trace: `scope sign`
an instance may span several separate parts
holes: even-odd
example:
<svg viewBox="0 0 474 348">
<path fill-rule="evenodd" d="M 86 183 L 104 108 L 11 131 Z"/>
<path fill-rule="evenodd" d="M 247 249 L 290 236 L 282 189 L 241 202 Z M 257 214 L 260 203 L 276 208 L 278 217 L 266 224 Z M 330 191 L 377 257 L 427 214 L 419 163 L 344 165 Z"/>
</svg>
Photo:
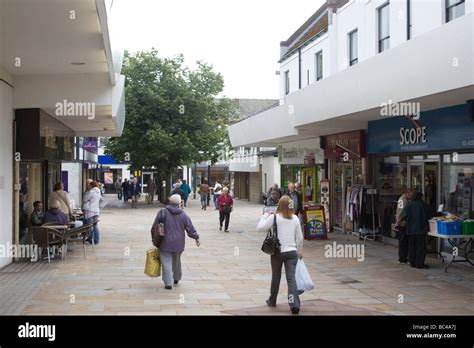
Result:
<svg viewBox="0 0 474 348">
<path fill-rule="evenodd" d="M 422 143 L 426 143 L 427 141 L 427 130 L 425 125 L 424 127 L 416 128 L 400 128 L 400 145 L 412 145 Z"/>
</svg>

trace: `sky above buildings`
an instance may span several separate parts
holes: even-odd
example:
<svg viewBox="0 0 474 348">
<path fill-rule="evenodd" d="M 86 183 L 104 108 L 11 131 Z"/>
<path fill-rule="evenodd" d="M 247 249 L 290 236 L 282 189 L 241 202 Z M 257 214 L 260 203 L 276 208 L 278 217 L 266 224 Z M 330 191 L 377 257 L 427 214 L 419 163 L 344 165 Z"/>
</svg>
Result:
<svg viewBox="0 0 474 348">
<path fill-rule="evenodd" d="M 322 0 L 245 0 L 114 0 L 113 12 L 114 22 L 118 23 L 114 29 L 117 41 L 123 48 L 132 51 L 147 50 L 153 47 L 157 49 L 161 57 L 170 57 L 183 53 L 187 65 L 193 67 L 195 61 L 202 60 L 212 65 L 214 70 L 223 74 L 225 81 L 225 89 L 222 95 L 232 98 L 279 98 L 279 78 L 275 73 L 279 68 L 280 41 L 286 40 L 325 2 Z"/>
</svg>

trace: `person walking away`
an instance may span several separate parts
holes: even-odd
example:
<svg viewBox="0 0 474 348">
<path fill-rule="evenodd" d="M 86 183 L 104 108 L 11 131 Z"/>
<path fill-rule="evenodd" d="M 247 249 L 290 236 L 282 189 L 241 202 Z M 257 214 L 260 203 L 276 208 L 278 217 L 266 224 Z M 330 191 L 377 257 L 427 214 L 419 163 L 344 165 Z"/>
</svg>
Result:
<svg viewBox="0 0 474 348">
<path fill-rule="evenodd" d="M 164 223 L 165 234 L 160 246 L 160 258 L 162 266 L 162 278 L 165 285 L 165 289 L 172 289 L 172 284 L 177 285 L 182 278 L 181 256 L 185 248 L 185 232 L 191 238 L 195 240 L 196 244 L 199 248 L 200 244 L 199 235 L 194 227 L 190 218 L 180 207 L 181 201 L 180 195 L 174 193 L 169 199 L 169 204 L 165 209 L 165 216 L 164 221 L 160 221 L 160 213 L 158 213 L 152 228 L 157 224 Z"/>
<path fill-rule="evenodd" d="M 54 185 L 53 191 L 54 190 L 50 195 L 49 197 L 48 206 L 51 207 L 53 202 L 57 200 L 60 204 L 60 209 L 63 213 L 67 215 L 69 219 L 72 219 L 72 212 L 70 204 L 70 199 L 68 194 L 64 189 L 62 182 L 59 182 Z"/>
<path fill-rule="evenodd" d="M 202 210 L 206 210 L 207 204 L 208 203 L 209 187 L 207 180 L 204 180 L 204 181 L 200 186 L 199 192 L 201 199 Z"/>
<path fill-rule="evenodd" d="M 115 183 L 115 189 L 118 196 L 118 197 L 119 202 L 122 198 L 122 183 L 120 178 L 119 177 Z"/>
<path fill-rule="evenodd" d="M 409 260 L 411 267 L 415 267 L 419 269 L 429 268 L 429 266 L 425 264 L 426 252 L 426 238 L 429 227 L 428 221 L 431 217 L 431 209 L 422 199 L 422 195 L 419 191 L 414 194 L 413 200 L 409 202 L 402 212 L 402 218 L 406 223 L 406 233 L 408 236 L 408 246 Z"/>
<path fill-rule="evenodd" d="M 132 199 L 132 208 L 139 209 L 137 208 L 139 196 L 141 192 L 141 185 L 138 183 L 137 178 L 134 178 L 129 190 L 130 191 L 130 195 Z"/>
<path fill-rule="evenodd" d="M 225 232 L 229 233 L 229 229 L 230 215 L 232 211 L 233 207 L 233 200 L 229 193 L 229 191 L 228 187 L 224 187 L 222 190 L 222 194 L 220 194 L 217 200 L 217 203 L 219 207 L 219 220 L 220 226 L 219 230 L 222 231 L 223 223 L 225 219 Z"/>
<path fill-rule="evenodd" d="M 403 193 L 398 200 L 396 214 L 396 225 L 397 235 L 399 242 L 399 264 L 408 264 L 408 236 L 406 232 L 406 222 L 402 218 L 402 213 L 405 208 L 409 202 L 413 197 L 411 190 L 407 189 Z"/>
<path fill-rule="evenodd" d="M 89 186 L 89 190 L 85 192 L 83 199 L 84 223 L 89 224 L 98 221 L 100 214 L 100 206 L 103 201 L 98 182 L 92 181 Z M 100 233 L 99 229 L 98 224 L 96 224 L 91 234 L 87 240 L 89 243 L 99 244 L 100 238 Z"/>
<path fill-rule="evenodd" d="M 154 200 L 154 196 L 157 188 L 155 181 L 150 178 L 148 181 L 147 186 L 147 192 L 149 196 L 149 204 L 153 204 Z"/>
<path fill-rule="evenodd" d="M 288 184 L 288 191 L 285 195 L 289 196 L 294 203 L 294 209 L 295 215 L 299 216 L 303 213 L 303 209 L 301 195 L 296 189 L 296 184 L 295 184 L 291 182 Z"/>
<path fill-rule="evenodd" d="M 217 202 L 217 200 L 219 197 L 221 193 L 222 188 L 223 188 L 219 181 L 217 178 L 216 183 L 213 189 L 213 199 L 214 205 L 216 210 L 219 210 L 219 206 Z"/>
<path fill-rule="evenodd" d="M 130 194 L 129 192 L 130 190 L 130 186 L 129 181 L 128 179 L 124 179 L 124 181 L 122 184 L 122 191 L 124 203 L 128 203 L 129 198 Z"/>
<path fill-rule="evenodd" d="M 186 207 L 187 201 L 191 193 L 191 189 L 189 185 L 188 185 L 186 180 L 184 179 L 183 179 L 181 187 L 181 189 L 184 193 L 184 207 Z"/>
<path fill-rule="evenodd" d="M 33 204 L 34 209 L 30 216 L 30 220 L 31 226 L 41 226 L 44 215 L 43 212 L 43 205 L 41 201 L 35 201 Z"/>
<path fill-rule="evenodd" d="M 288 301 L 290 309 L 293 314 L 298 314 L 300 310 L 300 301 L 297 288 L 295 271 L 298 258 L 302 258 L 303 236 L 299 219 L 295 214 L 293 200 L 288 196 L 283 196 L 279 201 L 277 208 L 275 213 L 267 213 L 262 216 L 257 227 L 257 231 L 262 232 L 266 232 L 273 227 L 275 216 L 278 236 L 281 245 L 280 252 L 271 256 L 272 277 L 270 295 L 266 302 L 269 307 L 276 307 L 281 278 L 282 269 L 283 263 L 285 266 L 285 271 L 288 288 Z"/>
</svg>

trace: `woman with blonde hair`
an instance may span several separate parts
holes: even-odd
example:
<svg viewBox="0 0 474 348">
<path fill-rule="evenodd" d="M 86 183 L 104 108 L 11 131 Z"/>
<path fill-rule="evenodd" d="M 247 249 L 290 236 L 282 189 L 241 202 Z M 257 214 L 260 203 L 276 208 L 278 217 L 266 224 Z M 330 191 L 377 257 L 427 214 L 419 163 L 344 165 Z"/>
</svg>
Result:
<svg viewBox="0 0 474 348">
<path fill-rule="evenodd" d="M 275 307 L 280 284 L 283 263 L 285 266 L 285 271 L 288 287 L 288 300 L 291 312 L 298 315 L 300 308 L 300 302 L 297 288 L 295 272 L 298 259 L 302 257 L 303 236 L 299 218 L 294 213 L 294 201 L 288 196 L 283 196 L 280 199 L 275 213 L 267 213 L 262 216 L 256 230 L 260 232 L 265 232 L 272 228 L 276 221 L 278 238 L 281 246 L 280 252 L 271 256 L 272 277 L 270 293 L 270 296 L 266 302 L 268 306 Z"/>
</svg>

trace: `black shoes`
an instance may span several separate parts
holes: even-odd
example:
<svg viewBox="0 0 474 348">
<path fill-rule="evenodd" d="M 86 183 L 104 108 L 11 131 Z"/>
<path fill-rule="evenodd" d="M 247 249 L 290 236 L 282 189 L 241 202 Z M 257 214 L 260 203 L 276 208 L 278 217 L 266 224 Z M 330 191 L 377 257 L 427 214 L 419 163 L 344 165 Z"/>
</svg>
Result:
<svg viewBox="0 0 474 348">
<path fill-rule="evenodd" d="M 222 226 L 221 227 L 220 225 L 219 230 L 222 231 Z"/>
<path fill-rule="evenodd" d="M 180 280 L 174 280 L 174 285 L 177 285 L 179 281 Z"/>
<path fill-rule="evenodd" d="M 424 264 L 424 265 L 420 267 L 415 267 L 418 269 L 428 269 L 429 267 L 429 265 Z"/>
<path fill-rule="evenodd" d="M 165 286 L 165 289 L 170 290 L 172 289 L 172 286 Z"/>
<path fill-rule="evenodd" d="M 229 233 L 229 230 L 225 230 L 226 233 Z"/>
<path fill-rule="evenodd" d="M 296 307 L 292 308 L 291 309 L 292 314 L 299 314 L 300 308 Z"/>
<path fill-rule="evenodd" d="M 270 307 L 276 307 L 276 302 L 271 301 L 270 298 L 266 300 L 266 304 Z"/>
</svg>

